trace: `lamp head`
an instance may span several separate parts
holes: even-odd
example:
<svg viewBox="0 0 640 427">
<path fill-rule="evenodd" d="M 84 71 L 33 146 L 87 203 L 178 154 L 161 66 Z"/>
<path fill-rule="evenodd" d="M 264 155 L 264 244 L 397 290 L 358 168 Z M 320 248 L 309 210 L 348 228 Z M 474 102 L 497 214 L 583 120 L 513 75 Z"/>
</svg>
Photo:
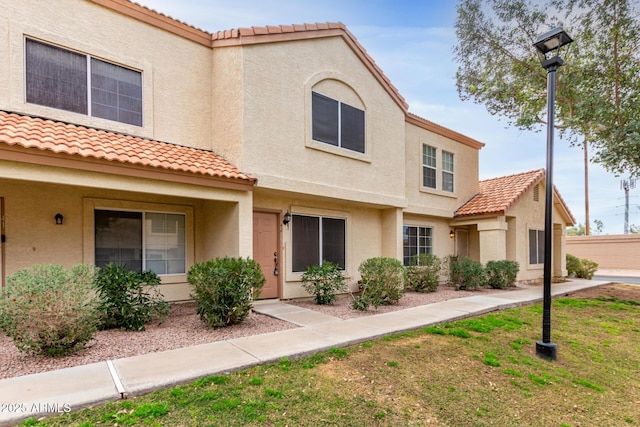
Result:
<svg viewBox="0 0 640 427">
<path fill-rule="evenodd" d="M 553 66 L 559 67 L 564 63 L 560 55 L 561 48 L 568 45 L 574 41 L 561 27 L 557 27 L 539 36 L 534 43 L 534 47 L 536 48 L 542 67 L 548 69 Z"/>
</svg>

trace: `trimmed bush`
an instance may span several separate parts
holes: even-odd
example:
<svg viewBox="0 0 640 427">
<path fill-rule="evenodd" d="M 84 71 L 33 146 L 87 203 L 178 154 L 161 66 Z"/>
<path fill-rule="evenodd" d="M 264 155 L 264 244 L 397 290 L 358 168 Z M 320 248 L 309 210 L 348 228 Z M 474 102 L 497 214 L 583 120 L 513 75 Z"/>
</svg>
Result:
<svg viewBox="0 0 640 427">
<path fill-rule="evenodd" d="M 97 319 L 95 307 L 95 298 L 91 288 L 95 273 L 94 267 L 86 265 L 77 265 L 66 271 L 61 265 L 36 265 L 31 268 L 18 271 L 7 278 L 7 285 L 0 300 L 0 329 L 13 340 L 14 345 L 21 351 L 31 355 L 38 355 L 56 357 L 70 354 L 82 350 L 92 338 L 97 329 Z"/>
<path fill-rule="evenodd" d="M 207 327 L 222 327 L 242 322 L 248 315 L 252 307 L 252 302 L 259 294 L 266 281 L 258 263 L 251 259 L 225 257 L 194 264 L 189 270 L 187 278 L 193 289 L 192 297 L 197 302 L 197 312 L 200 318 Z"/>
<path fill-rule="evenodd" d="M 598 264 L 594 261 L 587 259 L 580 259 L 573 255 L 567 254 L 566 257 L 566 264 L 569 276 L 574 276 L 580 278 L 591 280 L 598 268 Z"/>
<path fill-rule="evenodd" d="M 361 275 L 361 294 L 355 297 L 352 306 L 355 309 L 365 311 L 371 305 L 377 308 L 381 305 L 389 305 L 396 304 L 403 295 L 406 281 L 406 269 L 398 259 L 379 257 L 369 259 L 363 262 L 359 267 L 359 271 Z"/>
<path fill-rule="evenodd" d="M 160 279 L 157 274 L 151 271 L 141 272 L 126 270 L 123 265 L 110 264 L 99 269 L 95 282 L 95 286 L 99 301 L 98 310 L 100 314 L 100 325 L 102 329 L 117 328 L 133 331 L 139 331 L 144 330 L 147 323 L 164 318 L 169 312 L 169 304 L 164 301 L 157 287 L 160 283 Z"/>
<path fill-rule="evenodd" d="M 487 279 L 487 285 L 495 289 L 505 289 L 508 287 L 513 285 L 519 271 L 519 264 L 515 261 L 502 260 L 502 261 L 488 261 L 485 268 Z"/>
<path fill-rule="evenodd" d="M 411 263 L 409 267 L 407 267 L 407 277 L 408 283 L 407 287 L 419 292 L 434 292 L 437 290 L 439 282 L 439 275 L 441 268 L 441 261 L 437 256 L 430 254 L 417 254 L 411 259 Z"/>
<path fill-rule="evenodd" d="M 453 284 L 456 290 L 473 290 L 486 285 L 486 276 L 485 271 L 481 263 L 468 258 L 453 258 L 452 256 L 449 266 L 449 275 L 452 286 Z"/>
<path fill-rule="evenodd" d="M 306 271 L 302 276 L 302 287 L 309 293 L 314 295 L 314 301 L 319 305 L 333 304 L 337 298 L 337 294 L 343 292 L 347 291 L 346 281 L 340 266 L 335 263 L 325 261 L 320 265 L 314 265 L 308 266 Z"/>
</svg>

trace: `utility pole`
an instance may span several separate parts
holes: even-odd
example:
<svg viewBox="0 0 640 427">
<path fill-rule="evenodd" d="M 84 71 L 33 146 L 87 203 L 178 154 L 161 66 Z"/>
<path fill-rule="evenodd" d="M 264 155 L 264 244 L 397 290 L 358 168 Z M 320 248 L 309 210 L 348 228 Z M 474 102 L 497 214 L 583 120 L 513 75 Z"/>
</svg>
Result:
<svg viewBox="0 0 640 427">
<path fill-rule="evenodd" d="M 629 234 L 629 193 L 630 189 L 635 189 L 635 179 L 628 179 L 630 180 L 623 179 L 621 182 L 621 187 L 625 192 L 625 205 L 624 226 L 624 235 Z"/>
</svg>

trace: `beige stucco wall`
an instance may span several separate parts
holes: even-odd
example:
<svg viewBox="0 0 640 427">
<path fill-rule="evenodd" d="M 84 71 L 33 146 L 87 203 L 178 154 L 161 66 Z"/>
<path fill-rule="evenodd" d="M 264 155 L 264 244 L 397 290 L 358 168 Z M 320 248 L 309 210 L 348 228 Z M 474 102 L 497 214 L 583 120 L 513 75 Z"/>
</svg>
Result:
<svg viewBox="0 0 640 427">
<path fill-rule="evenodd" d="M 579 258 L 589 259 L 598 263 L 600 269 L 631 269 L 640 270 L 640 235 L 636 234 L 630 234 L 626 235 L 612 235 L 566 236 L 567 253 L 575 256 Z"/>
<path fill-rule="evenodd" d="M 0 176 L 13 178 L 0 180 L 0 195 L 4 200 L 6 239 L 4 246 L 5 276 L 34 264 L 49 263 L 61 264 L 68 267 L 77 263 L 94 263 L 94 235 L 93 208 L 105 208 L 185 213 L 187 221 L 187 270 L 193 263 L 224 255 L 248 257 L 252 255 L 252 204 L 251 193 L 137 178 L 129 178 L 43 166 L 33 166 L 0 160 Z M 190 297 L 185 275 L 174 276 L 162 276 L 162 291 L 168 300 L 184 300 Z M 55 225 L 54 216 L 57 212 L 64 214 L 64 225 Z"/>
<path fill-rule="evenodd" d="M 424 129 L 410 123 L 406 123 L 405 131 L 406 135 L 405 155 L 406 159 L 406 193 L 408 200 L 407 213 L 419 213 L 452 218 L 454 211 L 479 191 L 479 150 Z M 424 143 L 437 149 L 437 189 L 426 188 L 422 186 L 422 147 Z M 442 177 L 442 160 L 441 155 L 443 150 L 454 154 L 454 193 L 441 191 Z"/>
<path fill-rule="evenodd" d="M 350 291 L 357 291 L 357 282 L 360 278 L 357 268 L 364 260 L 374 257 L 385 256 L 400 258 L 402 249 L 401 234 L 401 211 L 396 209 L 380 209 L 355 203 L 334 200 L 321 197 L 297 195 L 261 189 L 257 189 L 254 194 L 254 205 L 256 209 L 262 209 L 300 214 L 327 216 L 346 219 L 346 266 L 345 273 Z M 292 272 L 291 233 L 291 226 L 280 225 L 281 239 L 280 257 L 282 270 L 281 297 L 285 299 L 304 297 L 309 296 L 301 286 L 301 273 Z"/>
<path fill-rule="evenodd" d="M 211 49 L 84 0 L 58 0 L 54 3 L 35 0 L 0 0 L 0 109 L 47 117 L 64 121 L 141 136 L 178 144 L 210 149 L 211 145 Z M 32 104 L 25 104 L 24 79 L 24 36 L 30 37 L 140 71 L 143 78 L 143 128 Z"/>
<path fill-rule="evenodd" d="M 258 187 L 309 194 L 386 206 L 400 207 L 404 205 L 404 113 L 341 37 L 325 38 L 248 46 L 244 47 L 242 72 L 244 77 L 243 96 L 243 152 L 239 168 L 250 171 L 258 178 Z M 365 110 L 366 142 L 365 155 L 311 140 L 311 95 L 312 89 Z"/>
<path fill-rule="evenodd" d="M 527 192 L 508 210 L 507 214 L 509 229 L 509 244 L 507 245 L 511 259 L 518 261 L 520 268 L 518 280 L 531 280 L 540 279 L 543 275 L 543 264 L 529 264 L 529 229 L 544 230 L 545 200 L 545 180 L 538 183 L 539 196 L 536 202 L 533 197 L 533 188 Z M 566 276 L 565 249 L 565 228 L 569 220 L 566 216 L 564 210 L 560 208 L 559 202 L 556 198 L 553 211 L 554 236 L 553 247 L 553 274 L 559 276 Z"/>
</svg>

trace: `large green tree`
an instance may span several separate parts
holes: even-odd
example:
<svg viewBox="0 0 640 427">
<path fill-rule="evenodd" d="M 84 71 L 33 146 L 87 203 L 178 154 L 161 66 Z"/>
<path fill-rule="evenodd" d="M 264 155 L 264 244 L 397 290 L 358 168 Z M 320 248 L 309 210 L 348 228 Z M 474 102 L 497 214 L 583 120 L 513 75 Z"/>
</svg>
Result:
<svg viewBox="0 0 640 427">
<path fill-rule="evenodd" d="M 638 0 L 552 0 L 533 2 L 526 0 L 459 0 L 457 7 L 456 33 L 459 41 L 454 50 L 458 64 L 456 77 L 458 92 L 462 99 L 484 104 L 490 113 L 506 118 L 509 123 L 522 129 L 541 130 L 546 123 L 546 72 L 541 66 L 532 46 L 537 36 L 556 26 L 563 26 L 575 41 L 564 56 L 565 65 L 558 70 L 556 92 L 556 126 L 564 137 L 573 144 L 590 145 L 594 152 L 593 161 L 597 162 L 613 173 L 640 176 L 640 101 L 640 28 Z"/>
</svg>

